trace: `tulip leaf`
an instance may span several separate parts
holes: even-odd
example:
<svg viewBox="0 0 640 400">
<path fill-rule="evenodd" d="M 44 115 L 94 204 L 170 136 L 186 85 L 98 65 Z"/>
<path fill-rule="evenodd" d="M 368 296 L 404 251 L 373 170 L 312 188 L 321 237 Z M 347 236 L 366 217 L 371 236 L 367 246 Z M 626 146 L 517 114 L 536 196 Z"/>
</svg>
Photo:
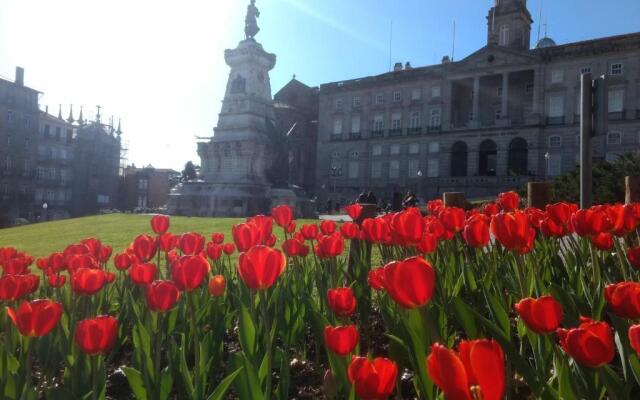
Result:
<svg viewBox="0 0 640 400">
<path fill-rule="evenodd" d="M 133 368 L 127 367 L 123 367 L 122 369 L 128 381 L 132 391 L 135 396 L 137 400 L 147 400 L 148 398 L 147 392 L 144 385 L 143 378 L 141 372 Z"/>
<path fill-rule="evenodd" d="M 631 367 L 632 372 L 637 383 L 640 385 L 640 360 L 636 354 L 630 354 L 628 358 L 629 363 Z"/>
<path fill-rule="evenodd" d="M 240 313 L 238 321 L 239 327 L 239 338 L 241 346 L 244 351 L 249 357 L 253 359 L 256 351 L 256 331 L 255 327 L 254 322 L 250 314 L 248 309 L 242 304 L 240 308 Z"/>
<path fill-rule="evenodd" d="M 624 385 L 622 381 L 618 375 L 607 365 L 606 365 L 599 368 L 598 371 L 600 377 L 603 383 L 606 388 L 608 397 L 613 400 L 618 400 L 627 399 L 628 397 L 624 390 Z"/>
<path fill-rule="evenodd" d="M 255 369 L 245 354 L 241 352 L 233 353 L 231 361 L 235 368 L 242 369 L 242 371 L 234 382 L 235 391 L 238 393 L 238 397 L 242 399 L 261 400 L 264 398 L 257 374 Z"/>
<path fill-rule="evenodd" d="M 193 397 L 195 391 L 189 368 L 187 364 L 186 357 L 187 350 L 186 349 L 186 339 L 182 333 L 181 338 L 181 346 L 178 350 L 179 356 L 179 368 L 185 388 L 190 396 Z"/>
<path fill-rule="evenodd" d="M 170 396 L 173 385 L 173 378 L 171 374 L 168 369 L 161 372 L 161 376 L 160 387 L 160 400 L 167 400 Z"/>
<path fill-rule="evenodd" d="M 468 338 L 473 339 L 477 338 L 477 327 L 475 319 L 468 305 L 458 297 L 454 297 L 453 302 L 454 310 L 458 320 L 462 326 Z"/>
<path fill-rule="evenodd" d="M 206 400 L 222 400 L 230 387 L 233 383 L 237 376 L 242 372 L 244 367 L 240 367 L 235 371 L 224 378 L 218 385 L 214 391 Z"/>
<path fill-rule="evenodd" d="M 502 331 L 507 338 L 510 338 L 511 328 L 509 317 L 507 313 L 501 303 L 499 299 L 495 296 L 485 290 L 485 295 L 489 304 L 491 312 L 494 318 L 499 325 Z"/>
</svg>

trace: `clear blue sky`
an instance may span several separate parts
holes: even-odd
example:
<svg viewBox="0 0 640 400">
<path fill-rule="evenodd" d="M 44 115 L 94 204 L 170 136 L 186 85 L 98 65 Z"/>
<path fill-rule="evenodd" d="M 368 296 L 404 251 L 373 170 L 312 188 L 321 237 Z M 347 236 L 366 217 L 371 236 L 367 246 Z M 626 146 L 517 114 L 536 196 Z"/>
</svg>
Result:
<svg viewBox="0 0 640 400">
<path fill-rule="evenodd" d="M 85 106 L 85 116 L 94 114 L 96 104 L 102 105 L 106 116 L 122 117 L 125 138 L 129 143 L 129 162 L 180 169 L 188 159 L 197 161 L 195 135 L 208 136 L 216 122 L 228 74 L 223 58 L 223 49 L 236 46 L 243 37 L 244 17 L 248 0 L 184 0 L 178 1 L 134 0 L 0 0 L 0 76 L 12 78 L 16 64 L 25 67 L 27 84 L 43 92 L 41 103 L 57 113 L 58 104 L 63 104 L 65 117 L 70 103 Z M 456 59 L 461 59 L 486 44 L 486 16 L 494 0 L 256 0 L 262 14 L 259 23 L 262 30 L 257 38 L 267 50 L 277 54 L 278 62 L 271 76 L 274 93 L 296 73 L 299 80 L 312 85 L 382 73 L 388 71 L 390 24 L 393 19 L 392 60 L 420 66 L 439 62 L 443 55 L 451 53 L 453 20 L 456 21 Z M 606 36 L 640 31 L 640 0 L 544 0 L 542 23 L 548 24 L 548 32 L 559 44 Z M 534 18 L 533 39 L 537 37 L 540 0 L 529 0 L 529 8 Z"/>
</svg>

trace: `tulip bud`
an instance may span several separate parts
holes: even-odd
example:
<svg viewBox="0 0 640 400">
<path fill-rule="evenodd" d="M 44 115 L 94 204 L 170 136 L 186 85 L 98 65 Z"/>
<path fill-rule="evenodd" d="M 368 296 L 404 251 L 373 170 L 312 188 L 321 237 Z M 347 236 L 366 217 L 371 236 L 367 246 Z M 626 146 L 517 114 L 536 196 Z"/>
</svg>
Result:
<svg viewBox="0 0 640 400">
<path fill-rule="evenodd" d="M 325 395 L 329 399 L 336 399 L 338 392 L 338 387 L 336 379 L 334 375 L 330 369 L 327 369 L 324 375 L 323 382 L 323 387 Z"/>
</svg>

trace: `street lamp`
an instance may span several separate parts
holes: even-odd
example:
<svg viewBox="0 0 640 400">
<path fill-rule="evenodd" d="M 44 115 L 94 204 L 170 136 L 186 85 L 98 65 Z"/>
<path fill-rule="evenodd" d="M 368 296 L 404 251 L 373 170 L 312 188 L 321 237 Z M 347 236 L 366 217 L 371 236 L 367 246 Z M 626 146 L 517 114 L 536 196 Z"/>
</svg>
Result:
<svg viewBox="0 0 640 400">
<path fill-rule="evenodd" d="M 546 161 L 546 165 L 545 174 L 547 178 L 550 176 L 549 171 L 550 157 L 550 153 L 548 152 L 547 151 L 544 155 L 544 157 Z"/>
<path fill-rule="evenodd" d="M 43 220 L 47 221 L 47 213 L 48 207 L 49 207 L 47 202 L 45 202 L 42 204 L 43 214 Z"/>
</svg>

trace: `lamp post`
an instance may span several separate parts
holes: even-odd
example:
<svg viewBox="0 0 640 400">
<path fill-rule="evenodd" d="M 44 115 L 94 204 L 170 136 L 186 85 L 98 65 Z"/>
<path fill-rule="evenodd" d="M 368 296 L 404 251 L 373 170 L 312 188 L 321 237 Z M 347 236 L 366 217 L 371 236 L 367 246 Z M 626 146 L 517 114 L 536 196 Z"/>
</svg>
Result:
<svg viewBox="0 0 640 400">
<path fill-rule="evenodd" d="M 418 170 L 416 176 L 417 174 L 418 180 L 418 192 L 419 194 L 423 194 L 422 185 L 422 179 L 423 174 L 421 170 Z"/>
<path fill-rule="evenodd" d="M 43 220 L 46 221 L 47 219 L 47 213 L 48 207 L 49 207 L 47 202 L 44 202 L 42 206 L 43 212 Z"/>
<path fill-rule="evenodd" d="M 549 178 L 550 174 L 549 171 L 550 157 L 550 153 L 548 152 L 547 151 L 544 155 L 544 156 L 546 163 L 545 168 L 545 172 L 546 178 Z"/>
</svg>

